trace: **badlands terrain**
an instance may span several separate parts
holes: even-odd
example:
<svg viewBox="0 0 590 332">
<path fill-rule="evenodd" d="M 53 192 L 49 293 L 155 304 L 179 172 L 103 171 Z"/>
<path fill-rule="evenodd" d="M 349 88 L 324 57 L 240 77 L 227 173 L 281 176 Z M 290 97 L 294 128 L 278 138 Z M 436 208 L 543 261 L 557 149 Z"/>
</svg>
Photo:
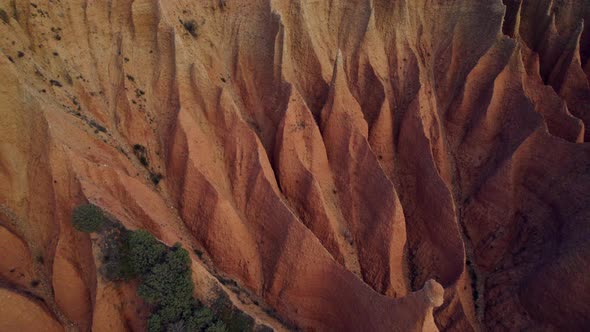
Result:
<svg viewBox="0 0 590 332">
<path fill-rule="evenodd" d="M 101 272 L 106 260 L 99 247 L 108 239 L 104 232 L 84 233 L 72 227 L 72 209 L 91 202 L 127 230 L 145 229 L 168 247 L 178 242 L 189 252 L 194 299 L 223 319 L 227 331 L 271 331 L 581 331 L 590 328 L 590 31 L 590 0 L 0 0 L 0 331 L 144 331 L 154 307 L 137 295 L 137 280 L 111 281 Z"/>
</svg>

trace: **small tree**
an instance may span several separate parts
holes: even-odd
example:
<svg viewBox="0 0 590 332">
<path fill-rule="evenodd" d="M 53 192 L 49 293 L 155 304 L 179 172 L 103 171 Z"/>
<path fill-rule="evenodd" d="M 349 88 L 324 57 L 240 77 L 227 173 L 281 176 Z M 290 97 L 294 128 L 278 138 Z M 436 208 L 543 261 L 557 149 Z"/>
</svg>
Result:
<svg viewBox="0 0 590 332">
<path fill-rule="evenodd" d="M 137 293 L 143 300 L 152 306 L 152 313 L 147 322 L 147 332 L 200 331 L 223 332 L 232 327 L 223 323 L 219 318 L 214 316 L 210 309 L 196 301 L 193 297 L 194 285 L 192 281 L 191 259 L 188 252 L 177 242 L 172 248 L 165 245 L 157 240 L 152 234 L 145 230 L 128 231 L 122 227 L 110 225 L 111 229 L 106 229 L 102 235 L 106 237 L 102 247 L 102 252 L 104 256 L 103 275 L 110 280 L 127 280 L 135 278 L 139 278 Z M 236 330 L 252 330 L 240 328 Z"/>
<path fill-rule="evenodd" d="M 143 276 L 142 281 L 138 288 L 138 294 L 147 302 L 159 307 L 158 314 L 161 318 L 162 324 L 168 324 L 187 319 L 191 316 L 193 305 L 193 300 L 192 295 L 194 288 L 191 277 L 190 262 L 188 252 L 178 245 L 176 245 L 167 251 L 163 257 L 161 262 L 156 264 Z"/>
<path fill-rule="evenodd" d="M 76 207 L 73 211 L 72 218 L 72 223 L 75 229 L 82 232 L 91 233 L 100 230 L 104 223 L 106 218 L 103 212 L 99 207 L 92 204 L 85 204 Z"/>
<path fill-rule="evenodd" d="M 227 330 L 227 328 L 225 324 L 221 321 L 217 321 L 214 325 L 209 326 L 206 330 L 206 332 L 226 332 Z"/>
<path fill-rule="evenodd" d="M 210 326 L 214 324 L 215 318 L 213 314 L 210 309 L 204 306 L 198 307 L 200 308 L 195 309 L 193 313 L 187 322 L 187 326 L 188 330 L 193 331 L 201 331 Z"/>
<path fill-rule="evenodd" d="M 117 223 L 104 228 L 102 232 L 103 237 L 103 241 L 99 242 L 101 248 L 102 258 L 102 266 L 100 267 L 100 271 L 107 280 L 129 280 L 137 277 L 130 266 L 127 242 L 130 232 Z"/>
<path fill-rule="evenodd" d="M 161 260 L 166 250 L 166 246 L 155 239 L 154 236 L 145 230 L 137 230 L 129 234 L 128 243 L 129 264 L 134 275 L 144 275 Z"/>
<path fill-rule="evenodd" d="M 148 332 L 159 332 L 161 331 L 163 326 L 162 325 L 161 317 L 157 314 L 152 314 L 148 320 L 147 327 Z"/>
</svg>

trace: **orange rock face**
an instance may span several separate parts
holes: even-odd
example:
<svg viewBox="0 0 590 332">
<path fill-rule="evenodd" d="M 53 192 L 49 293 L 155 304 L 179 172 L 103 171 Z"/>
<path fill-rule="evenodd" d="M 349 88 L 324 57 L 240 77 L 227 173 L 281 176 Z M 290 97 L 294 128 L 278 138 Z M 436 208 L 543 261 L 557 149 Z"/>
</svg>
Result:
<svg viewBox="0 0 590 332">
<path fill-rule="evenodd" d="M 118 0 L 106 1 L 64 0 L 0 1 L 0 331 L 115 331 L 144 329 L 148 309 L 134 294 L 133 284 L 115 285 L 102 278 L 98 236 L 75 232 L 70 223 L 72 207 L 88 201 L 98 205 L 130 229 L 144 228 L 169 245 L 179 241 L 191 254 L 195 297 L 208 304 L 219 292 L 226 293 L 233 306 L 253 318 L 256 326 L 278 330 L 375 331 L 585 330 L 590 324 L 590 130 L 590 9 L 588 1 L 520 0 L 467 1 L 385 0 L 320 1 L 298 0 L 216 0 L 200 1 Z"/>
</svg>

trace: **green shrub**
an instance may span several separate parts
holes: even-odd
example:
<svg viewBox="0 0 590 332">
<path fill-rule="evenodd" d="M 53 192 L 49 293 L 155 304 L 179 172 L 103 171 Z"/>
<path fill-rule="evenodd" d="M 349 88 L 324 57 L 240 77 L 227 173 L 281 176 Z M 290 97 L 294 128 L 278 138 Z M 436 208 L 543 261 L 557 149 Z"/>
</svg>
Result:
<svg viewBox="0 0 590 332">
<path fill-rule="evenodd" d="M 155 173 L 150 171 L 150 178 L 154 184 L 154 185 L 158 185 L 161 180 L 163 177 L 164 176 L 160 173 Z"/>
<path fill-rule="evenodd" d="M 200 331 L 212 325 L 214 321 L 214 317 L 213 314 L 209 308 L 202 306 L 195 310 L 191 316 L 187 321 L 187 329 L 190 331 Z"/>
<path fill-rule="evenodd" d="M 136 292 L 144 301 L 153 306 L 153 311 L 147 322 L 147 328 L 148 332 L 201 331 L 219 332 L 228 330 L 226 325 L 212 313 L 210 309 L 196 302 L 193 297 L 194 286 L 192 280 L 191 260 L 188 252 L 177 243 L 171 248 L 159 242 L 152 234 L 144 230 L 138 230 L 130 232 L 120 226 L 110 224 L 104 233 L 105 238 L 102 245 L 103 260 L 102 273 L 110 280 L 127 280 L 132 278 L 139 277 L 139 284 Z M 227 316 L 232 318 L 232 326 L 249 327 L 248 322 L 243 322 L 241 316 L 236 316 L 233 312 Z"/>
<path fill-rule="evenodd" d="M 181 274 L 176 274 L 168 269 L 166 264 L 158 264 L 148 275 L 144 277 L 138 288 L 138 294 L 147 302 L 152 304 L 172 306 L 180 308 L 190 308 L 190 303 L 192 299 L 193 284 L 191 279 L 185 273 Z M 188 305 L 184 304 L 188 301 Z"/>
<path fill-rule="evenodd" d="M 146 167 L 149 166 L 149 162 L 147 158 L 147 150 L 144 145 L 138 144 L 134 144 L 133 149 L 133 151 L 135 155 L 139 160 L 142 165 Z"/>
<path fill-rule="evenodd" d="M 218 321 L 213 325 L 208 327 L 205 331 L 208 332 L 223 332 L 227 331 L 227 329 L 225 325 L 222 321 Z M 245 330 L 240 330 L 243 331 L 247 331 Z"/>
<path fill-rule="evenodd" d="M 147 327 L 148 332 L 160 332 L 162 329 L 162 323 L 161 318 L 160 316 L 156 314 L 152 314 L 148 320 Z"/>
<path fill-rule="evenodd" d="M 143 276 L 142 281 L 138 288 L 138 295 L 147 302 L 159 307 L 158 313 L 164 325 L 187 319 L 191 316 L 193 305 L 193 300 L 192 295 L 194 288 L 191 277 L 190 263 L 190 259 L 187 251 L 183 249 L 177 244 L 165 253 L 162 262 L 155 265 Z"/>
<path fill-rule="evenodd" d="M 182 24 L 184 28 L 188 31 L 190 35 L 194 37 L 198 37 L 198 30 L 197 32 L 198 27 L 196 21 L 194 20 L 189 20 L 187 21 L 181 21 Z"/>
<path fill-rule="evenodd" d="M 224 327 L 229 331 L 252 331 L 255 323 L 253 318 L 241 311 L 236 309 L 231 302 L 227 294 L 219 292 L 211 308 L 217 317 L 224 322 Z"/>
<path fill-rule="evenodd" d="M 130 233 L 127 241 L 128 247 L 128 258 L 130 267 L 134 275 L 144 275 L 161 260 L 166 250 L 166 246 L 155 239 L 152 234 L 144 230 L 138 230 Z"/>
<path fill-rule="evenodd" d="M 130 280 L 137 276 L 132 270 L 129 261 L 128 247 L 127 243 L 130 232 L 118 224 L 114 224 L 106 229 L 103 234 L 103 241 L 99 244 L 101 249 L 102 257 L 102 264 L 100 268 L 100 271 L 107 280 Z"/>
<path fill-rule="evenodd" d="M 56 80 L 52 79 L 51 78 L 50 83 L 51 86 L 62 87 L 62 86 L 61 82 L 60 82 Z"/>
<path fill-rule="evenodd" d="M 2 9 L 0 7 L 0 18 L 4 23 L 8 24 L 9 22 L 9 17 L 7 13 Z"/>
<path fill-rule="evenodd" d="M 172 272 L 179 273 L 189 271 L 188 276 L 190 279 L 190 266 L 191 262 L 190 257 L 187 250 L 186 252 L 178 242 L 166 253 L 166 257 L 165 261 L 168 266 Z"/>
<path fill-rule="evenodd" d="M 191 330 L 187 330 L 185 323 L 182 319 L 181 321 L 179 321 L 169 324 L 166 329 L 166 332 L 188 332 Z"/>
<path fill-rule="evenodd" d="M 137 230 L 129 234 L 127 241 L 127 249 L 129 265 L 134 274 L 140 276 L 141 280 L 137 290 L 139 296 L 148 303 L 155 306 L 155 311 L 150 320 L 149 327 L 150 331 L 160 331 L 164 328 L 173 330 L 178 329 L 190 319 L 195 307 L 192 295 L 194 288 L 191 277 L 189 253 L 177 243 L 171 248 L 166 247 L 148 232 L 144 230 Z"/>
<path fill-rule="evenodd" d="M 95 232 L 101 229 L 104 223 L 106 218 L 102 210 L 98 207 L 92 204 L 85 204 L 76 207 L 73 211 L 72 218 L 72 223 L 75 229 L 79 231 L 88 233 Z"/>
<path fill-rule="evenodd" d="M 106 133 L 107 131 L 106 127 L 105 127 L 97 122 L 93 120 L 90 120 L 88 124 L 92 127 L 101 132 L 102 132 Z"/>
</svg>

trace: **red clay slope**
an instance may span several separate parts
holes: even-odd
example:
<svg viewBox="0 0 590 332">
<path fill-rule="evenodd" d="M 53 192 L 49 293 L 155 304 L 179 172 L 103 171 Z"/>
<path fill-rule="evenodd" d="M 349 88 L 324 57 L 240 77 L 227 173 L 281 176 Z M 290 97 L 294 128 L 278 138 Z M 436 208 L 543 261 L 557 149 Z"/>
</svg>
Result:
<svg viewBox="0 0 590 332">
<path fill-rule="evenodd" d="M 145 328 L 145 309 L 134 295 L 133 285 L 116 287 L 100 276 L 99 238 L 74 231 L 69 222 L 73 206 L 89 201 L 100 206 L 129 228 L 146 228 L 166 244 L 181 242 L 192 254 L 196 297 L 209 303 L 219 291 L 225 292 L 236 307 L 272 329 L 365 331 L 474 330 L 582 330 L 590 325 L 590 144 L 590 27 L 588 1 L 526 0 L 399 0 L 308 1 L 300 0 L 220 0 L 200 1 L 116 0 L 104 1 L 68 0 L 0 1 L 0 302 L 0 330 L 32 331 L 74 329 L 100 331 L 139 330 Z M 229 288 L 226 279 L 238 282 Z"/>
</svg>

